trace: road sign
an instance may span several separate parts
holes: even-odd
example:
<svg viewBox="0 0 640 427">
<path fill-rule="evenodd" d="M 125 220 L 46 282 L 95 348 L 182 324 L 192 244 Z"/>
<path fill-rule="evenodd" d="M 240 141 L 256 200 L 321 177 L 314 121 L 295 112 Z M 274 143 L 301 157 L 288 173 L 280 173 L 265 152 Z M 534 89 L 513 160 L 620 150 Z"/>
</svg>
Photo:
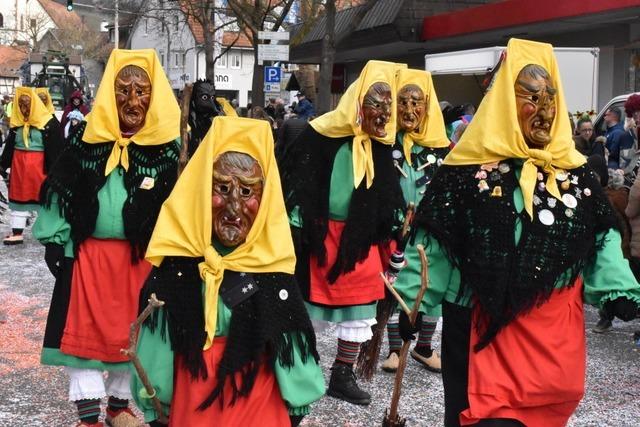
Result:
<svg viewBox="0 0 640 427">
<path fill-rule="evenodd" d="M 290 34 L 289 32 L 285 32 L 263 31 L 259 31 L 258 34 L 258 39 L 263 40 L 289 40 L 290 38 Z"/>
<path fill-rule="evenodd" d="M 264 92 L 280 92 L 281 89 L 280 84 L 281 83 L 265 83 L 264 86 Z"/>
<path fill-rule="evenodd" d="M 264 82 L 267 83 L 279 83 L 281 82 L 282 70 L 280 67 L 264 67 Z"/>
<path fill-rule="evenodd" d="M 258 47 L 258 61 L 289 61 L 289 45 L 260 44 L 259 44 Z"/>
</svg>

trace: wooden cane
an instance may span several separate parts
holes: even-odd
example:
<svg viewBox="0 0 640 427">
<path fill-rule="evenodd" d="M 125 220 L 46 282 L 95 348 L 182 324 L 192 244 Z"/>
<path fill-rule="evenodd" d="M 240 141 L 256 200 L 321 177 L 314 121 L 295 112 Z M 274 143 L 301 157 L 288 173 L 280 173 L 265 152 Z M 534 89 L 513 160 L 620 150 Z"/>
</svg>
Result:
<svg viewBox="0 0 640 427">
<path fill-rule="evenodd" d="M 145 370 L 142 365 L 137 355 L 137 350 L 139 331 L 141 326 L 144 322 L 153 312 L 157 308 L 161 307 L 166 303 L 157 299 L 154 292 L 149 298 L 147 306 L 134 322 L 130 325 L 129 344 L 129 348 L 125 349 L 121 349 L 121 353 L 129 358 L 133 364 L 136 371 L 148 395 L 152 401 L 152 404 L 157 415 L 157 421 L 163 424 L 167 424 L 168 420 L 164 413 L 161 402 L 156 395 L 156 391 L 152 385 Z"/>
<path fill-rule="evenodd" d="M 384 426 L 404 426 L 406 421 L 398 416 L 398 406 L 401 395 L 402 382 L 406 366 L 408 353 L 411 341 L 404 341 L 399 356 L 399 365 L 396 373 L 393 392 L 389 411 L 385 416 L 383 423 Z M 428 287 L 428 264 L 423 245 L 417 245 L 416 247 L 419 253 L 421 262 L 421 286 L 419 291 L 416 296 L 413 307 L 410 313 L 407 313 L 411 324 L 414 325 L 417 317 L 422 299 Z M 399 294 L 391 292 L 397 299 L 401 306 L 406 307 L 406 305 Z"/>
<path fill-rule="evenodd" d="M 193 89 L 193 84 L 186 84 L 183 90 L 181 104 L 180 132 L 181 142 L 181 148 L 178 163 L 178 177 L 182 173 L 188 161 L 188 153 L 189 137 L 188 128 L 189 106 Z"/>
</svg>

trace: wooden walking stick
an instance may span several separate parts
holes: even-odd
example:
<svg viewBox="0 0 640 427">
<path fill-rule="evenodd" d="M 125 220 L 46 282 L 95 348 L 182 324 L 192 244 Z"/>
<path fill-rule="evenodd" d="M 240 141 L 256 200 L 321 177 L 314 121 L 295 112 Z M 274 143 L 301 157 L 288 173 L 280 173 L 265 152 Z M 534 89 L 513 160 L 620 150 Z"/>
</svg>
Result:
<svg viewBox="0 0 640 427">
<path fill-rule="evenodd" d="M 401 394 L 402 382 L 406 366 L 408 353 L 411 341 L 404 341 L 399 356 L 399 365 L 396 373 L 393 392 L 390 407 L 385 413 L 382 425 L 384 427 L 401 427 L 405 426 L 406 420 L 400 417 L 398 413 L 398 405 Z M 417 249 L 419 253 L 421 262 L 421 287 L 415 298 L 413 309 L 409 312 L 407 306 L 399 295 L 385 278 L 385 284 L 400 304 L 402 308 L 407 314 L 412 325 L 414 325 L 419 311 L 422 299 L 428 287 L 429 280 L 428 271 L 428 265 L 426 256 L 423 245 L 417 245 Z"/>
<path fill-rule="evenodd" d="M 396 299 L 390 293 L 395 291 L 391 282 L 394 282 L 405 263 L 405 257 L 404 253 L 409 239 L 410 226 L 414 216 L 415 204 L 411 202 L 408 204 L 402 229 L 397 239 L 397 246 L 390 259 L 388 268 L 386 273 L 380 273 L 385 283 L 390 283 L 389 289 L 389 293 L 385 293 L 385 298 L 378 302 L 376 310 L 376 325 L 373 326 L 373 335 L 370 340 L 362 344 L 357 361 L 356 367 L 356 371 L 358 375 L 366 380 L 370 380 L 373 376 L 377 368 L 379 355 L 387 323 L 397 304 Z"/>
<path fill-rule="evenodd" d="M 181 148 L 178 163 L 178 177 L 182 173 L 188 161 L 188 150 L 189 138 L 188 127 L 189 107 L 193 88 L 193 84 L 186 84 L 183 90 L 181 102 L 180 136 L 181 138 Z"/>
<path fill-rule="evenodd" d="M 137 350 L 139 331 L 141 326 L 144 322 L 153 312 L 157 308 L 161 307 L 166 303 L 157 299 L 155 293 L 152 293 L 148 301 L 148 305 L 138 317 L 130 326 L 129 344 L 129 348 L 125 349 L 121 349 L 121 353 L 128 357 L 131 361 L 148 395 L 152 400 L 152 404 L 157 415 L 157 421 L 163 424 L 167 424 L 168 420 L 164 413 L 161 402 L 156 395 L 156 391 L 153 387 L 144 368 L 143 367 L 137 355 Z"/>
</svg>

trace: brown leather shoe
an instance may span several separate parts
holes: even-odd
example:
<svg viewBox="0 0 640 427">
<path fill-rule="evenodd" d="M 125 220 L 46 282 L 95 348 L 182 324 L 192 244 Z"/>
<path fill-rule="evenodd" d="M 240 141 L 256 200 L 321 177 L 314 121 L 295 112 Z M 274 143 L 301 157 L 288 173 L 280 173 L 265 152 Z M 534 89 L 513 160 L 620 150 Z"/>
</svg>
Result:
<svg viewBox="0 0 640 427">
<path fill-rule="evenodd" d="M 11 234 L 13 235 L 6 236 L 3 240 L 3 244 L 6 245 L 14 245 L 21 244 L 25 241 L 22 234 Z"/>
<path fill-rule="evenodd" d="M 433 350 L 430 357 L 426 357 L 418 353 L 415 349 L 410 352 L 412 358 L 417 361 L 421 364 L 428 370 L 432 372 L 439 373 L 441 372 L 441 360 L 439 355 Z"/>
<path fill-rule="evenodd" d="M 393 373 L 397 371 L 399 364 L 399 357 L 397 353 L 396 352 L 392 352 L 384 362 L 382 363 L 381 368 L 383 371 Z"/>
<path fill-rule="evenodd" d="M 105 425 L 112 427 L 142 427 L 146 425 L 138 420 L 131 410 L 128 408 L 126 408 L 113 413 L 111 410 L 107 409 L 107 414 L 105 420 Z"/>
</svg>

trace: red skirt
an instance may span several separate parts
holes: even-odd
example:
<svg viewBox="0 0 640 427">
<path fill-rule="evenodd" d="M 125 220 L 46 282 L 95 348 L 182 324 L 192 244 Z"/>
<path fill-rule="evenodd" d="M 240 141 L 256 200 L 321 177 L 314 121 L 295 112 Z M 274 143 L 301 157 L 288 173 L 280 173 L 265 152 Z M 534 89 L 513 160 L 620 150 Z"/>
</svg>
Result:
<svg viewBox="0 0 640 427">
<path fill-rule="evenodd" d="M 151 264 L 144 260 L 132 265 L 130 244 L 123 240 L 105 240 L 90 238 L 81 244 L 74 264 L 68 313 L 60 348 L 61 352 L 69 355 L 106 362 L 123 362 L 129 359 L 121 354 L 120 350 L 129 347 L 129 332 L 130 326 L 137 316 L 140 290 L 151 269 Z"/>
<path fill-rule="evenodd" d="M 46 177 L 44 169 L 44 160 L 45 156 L 43 151 L 29 151 L 17 149 L 14 152 L 11 167 L 11 180 L 9 188 L 9 201 L 16 203 L 39 203 L 40 188 Z"/>
<path fill-rule="evenodd" d="M 549 301 L 525 315 L 518 317 L 499 333 L 491 344 L 479 352 L 470 350 L 468 384 L 469 408 L 460 414 L 461 425 L 472 425 L 485 418 L 507 418 L 516 419 L 528 426 L 564 427 L 584 395 L 585 370 L 586 366 L 582 279 L 571 288 L 554 291 Z M 480 339 L 472 326 L 470 343 L 471 349 Z"/>
<path fill-rule="evenodd" d="M 184 426 L 195 427 L 283 427 L 291 425 L 287 408 L 281 396 L 276 378 L 270 367 L 263 363 L 260 368 L 252 389 L 248 396 L 238 398 L 234 404 L 230 406 L 229 401 L 232 395 L 232 386 L 228 380 L 225 384 L 222 395 L 225 399 L 224 406 L 217 400 L 204 411 L 197 410 L 198 406 L 206 399 L 217 384 L 217 368 L 222 358 L 226 343 L 226 337 L 214 338 L 212 346 L 202 354 L 204 358 L 209 377 L 205 380 L 200 379 L 194 380 L 184 367 L 181 360 L 176 360 L 174 390 L 169 423 L 169 427 L 180 427 Z M 240 384 L 240 374 L 237 372 L 235 380 Z"/>
<path fill-rule="evenodd" d="M 343 306 L 366 304 L 384 298 L 384 284 L 380 277 L 380 272 L 384 269 L 378 245 L 372 245 L 366 259 L 357 263 L 353 271 L 339 276 L 335 283 L 329 284 L 326 278 L 329 271 L 336 260 L 341 236 L 345 226 L 343 221 L 329 221 L 327 234 L 324 243 L 327 253 L 325 266 L 319 266 L 315 257 L 310 258 L 310 301 L 317 304 Z"/>
</svg>

